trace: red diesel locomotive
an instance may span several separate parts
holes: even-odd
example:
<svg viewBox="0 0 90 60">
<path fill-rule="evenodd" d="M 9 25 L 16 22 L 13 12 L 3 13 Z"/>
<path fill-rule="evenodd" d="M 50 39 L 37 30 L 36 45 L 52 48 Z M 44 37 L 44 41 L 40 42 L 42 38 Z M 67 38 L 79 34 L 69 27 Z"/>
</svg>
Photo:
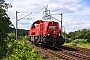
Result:
<svg viewBox="0 0 90 60">
<path fill-rule="evenodd" d="M 63 29 L 59 28 L 59 23 L 54 21 L 50 21 L 53 19 L 51 19 L 52 17 L 50 13 L 50 10 L 47 10 L 47 7 L 44 12 L 42 13 L 44 13 L 44 17 L 43 18 L 45 19 L 42 19 L 46 21 L 44 21 L 40 20 L 35 21 L 31 26 L 30 30 L 29 31 L 29 40 L 36 45 L 39 44 L 46 46 L 52 47 L 51 46 L 55 47 L 62 46 L 60 45 L 64 44 L 65 40 L 63 38 L 61 33 L 62 31 L 61 30 Z M 49 20 L 47 21 L 45 20 Z M 54 18 L 54 20 L 55 20 L 55 19 Z M 62 24 L 62 23 L 61 22 L 61 24 Z"/>
<path fill-rule="evenodd" d="M 64 40 L 61 34 L 61 29 L 59 27 L 59 23 L 58 22 L 50 21 L 46 21 L 38 20 L 34 22 L 31 27 L 29 31 L 29 33 L 30 41 L 35 44 L 40 44 L 46 46 L 51 46 L 55 47 L 60 46 L 63 44 L 64 44 Z"/>
</svg>

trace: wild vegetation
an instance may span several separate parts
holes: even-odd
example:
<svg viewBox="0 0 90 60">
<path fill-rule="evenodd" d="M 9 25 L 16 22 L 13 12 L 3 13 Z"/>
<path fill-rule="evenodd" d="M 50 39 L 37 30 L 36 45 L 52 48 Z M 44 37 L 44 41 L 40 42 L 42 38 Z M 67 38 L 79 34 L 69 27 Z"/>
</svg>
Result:
<svg viewBox="0 0 90 60">
<path fill-rule="evenodd" d="M 5 40 L 7 44 L 6 43 L 7 47 L 7 49 L 6 47 L 7 51 L 5 55 L 6 56 L 1 56 L 3 53 L 1 53 L 0 54 L 2 60 L 44 60 L 39 56 L 37 55 L 37 51 L 32 47 L 28 45 L 27 36 L 23 37 L 23 39 L 20 43 L 20 41 L 16 41 L 15 38 L 15 34 L 13 33 L 9 33 L 7 38 L 5 39 L 3 40 Z M 3 48 L 0 49 L 1 50 Z M 1 51 L 0 51 L 0 52 L 3 52 Z"/>
<path fill-rule="evenodd" d="M 7 34 L 9 31 L 9 25 L 11 24 L 10 19 L 6 13 L 6 11 L 4 9 L 0 8 L 0 55 L 1 53 L 0 58 L 1 56 L 5 56 L 5 55 L 7 51 L 6 47 L 7 49 L 6 41 L 4 40 L 7 36 Z"/>
<path fill-rule="evenodd" d="M 15 38 L 15 34 L 13 33 L 8 33 L 13 31 L 10 30 L 10 24 L 12 24 L 10 20 L 10 18 L 7 14 L 5 9 L 3 9 L 3 5 L 6 4 L 7 4 L 7 6 L 5 6 L 6 10 L 8 7 L 8 4 L 7 3 L 3 3 L 6 1 L 2 0 L 3 2 L 0 1 L 0 60 L 43 60 L 39 55 L 38 57 L 37 52 L 33 47 L 29 46 L 28 47 L 27 41 L 27 37 L 25 37 L 27 36 L 23 37 L 23 41 L 21 42 L 16 41 Z"/>
<path fill-rule="evenodd" d="M 18 34 L 16 35 L 19 36 L 24 36 L 28 35 L 28 30 L 22 29 L 17 29 Z M 10 32 L 8 33 L 16 33 L 16 31 L 15 27 L 13 28 L 14 27 L 10 27 Z"/>
<path fill-rule="evenodd" d="M 63 34 L 65 38 L 65 42 L 70 44 L 67 45 L 79 46 L 80 47 L 86 48 L 90 48 L 89 45 L 90 47 L 90 30 L 88 29 L 82 29 L 74 32 L 70 32 L 67 34 L 68 33 L 63 33 Z"/>
<path fill-rule="evenodd" d="M 9 39 L 7 40 L 9 40 L 8 47 L 8 51 L 7 51 L 5 60 L 42 60 L 42 58 L 37 55 L 37 51 L 33 48 L 34 47 L 28 46 L 28 42 L 27 41 L 28 37 L 27 36 L 23 37 L 23 41 L 21 42 L 19 42 L 14 39 L 11 39 L 14 38 L 12 33 L 12 35 L 9 34 L 9 37 L 12 37 Z"/>
</svg>

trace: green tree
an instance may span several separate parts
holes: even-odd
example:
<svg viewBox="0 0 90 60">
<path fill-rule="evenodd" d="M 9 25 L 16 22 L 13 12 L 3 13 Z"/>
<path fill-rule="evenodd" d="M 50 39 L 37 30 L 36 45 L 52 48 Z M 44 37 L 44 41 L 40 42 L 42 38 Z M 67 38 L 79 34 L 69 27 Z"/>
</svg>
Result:
<svg viewBox="0 0 90 60">
<path fill-rule="evenodd" d="M 3 9 L 4 7 L 2 6 L 5 6 L 1 4 L 4 4 L 4 2 L 2 3 L 0 0 L 0 58 L 3 56 L 5 56 L 7 51 L 7 45 L 5 39 L 7 36 L 8 31 L 9 33 L 9 25 L 11 24 L 10 19 L 7 14 L 5 9 Z"/>
<path fill-rule="evenodd" d="M 68 40 L 69 37 L 71 40 L 80 39 L 88 39 L 89 42 L 90 40 L 90 30 L 88 29 L 82 29 L 77 31 L 71 32 L 70 32 L 66 35 Z"/>
<path fill-rule="evenodd" d="M 69 32 L 67 36 L 67 37 L 72 39 L 73 40 L 74 40 L 76 35 L 75 32 Z"/>
<path fill-rule="evenodd" d="M 9 24 L 11 24 L 10 19 L 6 13 L 6 11 L 4 9 L 0 8 L 0 57 L 3 56 L 5 56 L 7 49 L 6 51 L 7 46 L 5 40 L 4 40 L 7 36 L 7 34 L 9 30 Z"/>
<path fill-rule="evenodd" d="M 3 43 L 1 42 L 6 36 L 6 34 L 9 30 L 9 25 L 11 24 L 10 19 L 7 14 L 5 10 L 1 8 L 0 9 L 0 43 Z"/>
</svg>

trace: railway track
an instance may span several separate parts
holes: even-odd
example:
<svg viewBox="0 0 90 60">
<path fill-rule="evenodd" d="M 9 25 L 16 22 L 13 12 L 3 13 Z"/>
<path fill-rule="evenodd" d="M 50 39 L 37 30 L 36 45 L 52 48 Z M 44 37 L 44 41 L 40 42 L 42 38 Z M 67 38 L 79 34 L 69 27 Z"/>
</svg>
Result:
<svg viewBox="0 0 90 60">
<path fill-rule="evenodd" d="M 47 51 L 61 58 L 68 60 L 90 60 L 90 49 L 83 48 L 71 46 L 62 46 L 58 48 L 45 48 Z M 85 52 L 84 53 L 84 51 L 85 51 Z M 87 52 L 88 52 L 88 53 L 87 54 Z"/>
<path fill-rule="evenodd" d="M 48 47 L 50 48 L 47 47 L 37 46 L 41 48 L 39 49 L 44 49 L 53 54 L 63 59 L 68 60 L 90 60 L 90 49 L 83 48 L 72 46 L 68 46 L 64 45 L 66 46 L 62 46 L 58 48 L 52 48 Z"/>
<path fill-rule="evenodd" d="M 67 47 L 72 48 L 84 53 L 90 54 L 90 49 L 82 48 L 73 46 L 69 46 L 65 45 Z"/>
</svg>

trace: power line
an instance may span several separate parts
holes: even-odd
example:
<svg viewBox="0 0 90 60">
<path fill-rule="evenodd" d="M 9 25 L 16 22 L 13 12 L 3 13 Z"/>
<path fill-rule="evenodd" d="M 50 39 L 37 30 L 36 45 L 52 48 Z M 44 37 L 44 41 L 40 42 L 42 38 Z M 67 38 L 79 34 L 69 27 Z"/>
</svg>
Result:
<svg viewBox="0 0 90 60">
<path fill-rule="evenodd" d="M 66 10 L 67 10 L 78 5 L 79 4 L 83 3 L 83 2 L 87 0 L 84 0 L 74 5 L 65 10 L 64 10 L 63 14 L 65 11 L 66 13 Z M 31 13 L 27 15 L 19 19 L 19 20 L 24 18 L 30 15 Z M 42 9 L 38 12 L 36 12 L 38 13 L 31 18 L 34 18 L 41 10 L 45 7 L 41 8 Z M 50 1 L 47 5 L 51 3 L 53 1 L 51 0 Z M 44 3 L 45 0 L 43 0 L 42 4 L 43 3 Z M 33 11 L 35 12 L 37 8 Z M 64 6 L 66 4 L 65 2 Z"/>
<path fill-rule="evenodd" d="M 61 6 L 65 6 L 68 2 L 66 2 L 66 3 Z M 72 0 L 68 0 L 70 1 Z M 54 11 L 53 9 L 52 11 Z"/>
<path fill-rule="evenodd" d="M 18 20 L 18 21 L 32 14 L 32 11 L 31 13 L 19 19 Z M 44 3 L 45 0 L 43 0 L 42 4 L 43 3 Z M 34 12 L 35 12 L 37 8 L 33 11 Z M 27 13 L 29 12 L 24 12 Z M 22 11 L 22 13 L 23 13 L 23 12 Z M 32 19 L 32 18 L 31 17 L 31 19 Z"/>
<path fill-rule="evenodd" d="M 32 14 L 32 13 L 29 14 L 19 19 L 18 20 L 18 21 L 25 18 L 26 17 Z"/>
<path fill-rule="evenodd" d="M 78 5 L 79 4 L 83 3 L 83 2 L 87 0 L 84 0 L 72 6 L 65 10 L 64 11 L 63 13 L 67 11 L 69 9 Z M 45 7 L 41 8 L 41 9 L 37 14 L 32 17 L 33 19 L 41 10 Z M 53 1 L 51 0 L 50 1 L 47 5 L 51 3 Z M 66 2 L 64 5 L 67 4 Z"/>
<path fill-rule="evenodd" d="M 38 13 L 37 11 L 37 14 L 32 17 L 32 19 L 43 9 L 42 7 L 41 9 Z"/>
<path fill-rule="evenodd" d="M 51 3 L 53 0 L 50 0 L 50 1 L 47 5 Z"/>
<path fill-rule="evenodd" d="M 44 7 L 42 8 L 41 9 L 37 14 L 32 17 L 32 20 L 43 8 L 44 10 Z M 51 3 L 53 1 L 51 0 L 50 1 L 47 5 Z"/>
<path fill-rule="evenodd" d="M 67 10 L 73 7 L 78 5 L 79 4 L 83 3 L 83 2 L 87 0 L 84 0 L 72 6 L 65 10 L 64 11 L 63 13 Z M 30 15 L 31 13 L 27 15 L 19 19 L 19 20 L 24 18 Z M 41 8 L 42 9 L 38 12 L 36 12 L 38 13 L 31 18 L 34 18 L 41 10 L 45 7 Z M 51 0 L 50 1 L 47 5 L 51 3 L 53 1 Z M 42 4 L 43 3 L 44 3 L 45 0 L 43 0 Z M 35 12 L 37 8 L 33 11 Z M 64 6 L 66 4 L 65 2 Z"/>
<path fill-rule="evenodd" d="M 40 4 L 39 5 L 39 6 L 43 4 L 45 1 L 46 0 L 42 0 L 44 1 Z M 34 12 L 35 12 L 37 8 L 33 11 Z"/>
<path fill-rule="evenodd" d="M 84 0 L 72 6 L 65 10 L 64 11 L 63 13 L 69 9 L 78 5 L 79 4 L 83 3 L 83 2 L 87 0 Z"/>
</svg>

